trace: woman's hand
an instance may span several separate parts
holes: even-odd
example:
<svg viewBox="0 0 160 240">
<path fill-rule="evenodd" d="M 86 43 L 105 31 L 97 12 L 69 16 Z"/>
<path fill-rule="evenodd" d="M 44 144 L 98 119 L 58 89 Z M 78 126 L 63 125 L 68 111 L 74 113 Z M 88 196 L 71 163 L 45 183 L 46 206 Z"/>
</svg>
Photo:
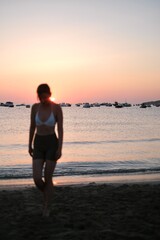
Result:
<svg viewBox="0 0 160 240">
<path fill-rule="evenodd" d="M 33 148 L 31 147 L 30 146 L 28 151 L 31 157 L 33 157 Z"/>
<path fill-rule="evenodd" d="M 62 155 L 62 153 L 61 149 L 58 149 L 56 153 L 56 160 L 60 159 Z"/>
</svg>

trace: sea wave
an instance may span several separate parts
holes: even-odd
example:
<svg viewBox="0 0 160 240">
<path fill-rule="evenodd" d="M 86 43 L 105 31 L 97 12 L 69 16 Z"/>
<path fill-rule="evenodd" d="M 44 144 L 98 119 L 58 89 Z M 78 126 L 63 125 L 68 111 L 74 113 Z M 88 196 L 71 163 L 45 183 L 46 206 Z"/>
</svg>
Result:
<svg viewBox="0 0 160 240">
<path fill-rule="evenodd" d="M 63 163 L 59 164 L 55 171 L 54 176 L 73 176 L 85 176 L 93 175 L 91 176 L 101 175 L 105 176 L 110 175 L 121 175 L 138 174 L 143 173 L 141 174 L 152 173 L 160 173 L 160 164 L 156 166 L 151 165 L 149 164 L 144 167 L 142 167 L 143 163 L 137 163 L 131 164 L 131 162 L 121 162 L 120 160 L 119 164 L 115 163 L 114 164 L 102 162 L 100 163 L 77 163 L 70 162 L 68 163 Z M 8 167 L 2 167 L 0 170 L 0 180 L 11 179 L 27 179 L 32 178 L 32 169 L 30 165 L 26 165 L 24 166 L 18 165 L 20 166 Z"/>
<path fill-rule="evenodd" d="M 152 139 L 148 138 L 150 139 L 127 139 L 113 140 L 97 141 L 99 140 L 95 141 L 72 141 L 64 142 L 64 144 L 69 145 L 75 145 L 73 144 L 77 145 L 92 144 L 110 144 L 114 143 L 112 144 L 121 143 L 131 143 L 146 142 L 160 142 L 160 138 L 150 138 Z"/>
<path fill-rule="evenodd" d="M 131 143 L 135 143 L 152 142 L 160 142 L 160 138 L 148 138 L 144 139 L 127 139 L 111 140 L 106 140 L 100 141 L 102 140 L 90 141 L 66 141 L 65 140 L 64 145 L 88 145 L 111 144 L 116 144 Z M 18 143 L 16 144 L 12 143 L 14 144 L 0 144 L 0 150 L 11 148 L 12 149 L 26 149 L 28 148 L 28 144 L 27 143 L 25 144 Z"/>
<path fill-rule="evenodd" d="M 0 144 L 0 149 L 5 149 L 11 147 L 13 149 L 27 149 L 28 148 L 28 144 L 17 144 L 19 143 L 15 144 L 14 143 L 12 144 Z"/>
</svg>

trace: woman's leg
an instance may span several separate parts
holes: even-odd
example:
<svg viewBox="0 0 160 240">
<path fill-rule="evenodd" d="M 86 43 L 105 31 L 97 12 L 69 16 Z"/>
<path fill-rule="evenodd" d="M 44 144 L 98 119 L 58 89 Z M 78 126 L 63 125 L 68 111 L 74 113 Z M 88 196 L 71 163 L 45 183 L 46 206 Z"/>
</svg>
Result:
<svg viewBox="0 0 160 240">
<path fill-rule="evenodd" d="M 52 179 L 53 175 L 56 165 L 56 161 L 46 160 L 45 170 L 44 170 L 45 186 L 44 191 L 45 199 L 44 214 L 45 216 L 49 216 L 49 210 L 50 206 L 54 191 L 54 187 Z"/>
<path fill-rule="evenodd" d="M 45 184 L 43 180 L 42 179 L 42 173 L 44 162 L 44 160 L 40 159 L 34 159 L 33 162 L 32 166 L 33 168 L 33 177 L 35 184 L 40 191 L 41 189 L 42 193 L 44 190 Z"/>
</svg>

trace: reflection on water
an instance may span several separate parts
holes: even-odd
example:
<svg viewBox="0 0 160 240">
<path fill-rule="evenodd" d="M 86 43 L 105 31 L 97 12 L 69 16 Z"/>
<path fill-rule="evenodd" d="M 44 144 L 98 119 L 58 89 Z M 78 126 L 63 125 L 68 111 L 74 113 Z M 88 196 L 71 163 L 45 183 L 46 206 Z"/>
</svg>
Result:
<svg viewBox="0 0 160 240">
<path fill-rule="evenodd" d="M 68 165 L 64 165 L 68 170 L 70 162 L 77 163 L 76 170 L 77 168 L 82 169 L 81 164 L 85 162 L 92 163 L 85 169 L 89 172 L 93 168 L 97 169 L 97 162 L 106 164 L 111 163 L 113 168 L 121 169 L 124 164 L 127 169 L 134 168 L 160 168 L 160 120 L 160 108 L 153 107 L 146 109 L 140 109 L 139 107 L 135 107 L 119 109 L 112 107 L 110 108 L 102 106 L 103 107 L 86 109 L 78 107 L 63 108 L 64 118 L 64 139 L 63 156 L 58 165 L 62 167 L 64 163 L 68 163 Z M 4 108 L 0 107 L 0 133 L 1 137 L 0 152 L 1 159 L 0 164 L 1 168 L 7 166 L 14 169 L 18 165 L 24 172 L 31 167 L 31 159 L 28 153 L 28 135 L 30 115 L 30 109 L 24 108 Z M 74 164 L 71 170 L 70 168 L 70 175 L 74 174 L 75 168 Z M 110 165 L 105 165 L 106 169 Z M 26 164 L 28 168 L 24 168 Z"/>
</svg>

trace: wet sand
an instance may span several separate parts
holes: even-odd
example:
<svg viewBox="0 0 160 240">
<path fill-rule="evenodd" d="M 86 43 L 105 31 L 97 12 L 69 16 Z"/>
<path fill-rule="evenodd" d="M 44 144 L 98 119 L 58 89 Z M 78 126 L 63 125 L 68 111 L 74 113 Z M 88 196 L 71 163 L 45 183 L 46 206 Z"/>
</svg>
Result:
<svg viewBox="0 0 160 240">
<path fill-rule="evenodd" d="M 88 240 L 111 239 L 115 240 L 136 239 L 134 240 L 148 239 L 152 240 L 156 239 L 160 239 L 160 184 L 138 183 L 133 183 L 129 184 L 90 184 L 83 186 L 59 186 L 55 187 L 55 193 L 52 205 L 51 217 L 45 218 L 41 215 L 42 211 L 41 207 L 42 201 L 41 193 L 34 187 L 20 188 L 0 190 L 0 237 L 5 240 L 12 239 L 19 240 L 26 239 L 61 240 L 69 239 L 80 240 L 78 239 Z"/>
</svg>

